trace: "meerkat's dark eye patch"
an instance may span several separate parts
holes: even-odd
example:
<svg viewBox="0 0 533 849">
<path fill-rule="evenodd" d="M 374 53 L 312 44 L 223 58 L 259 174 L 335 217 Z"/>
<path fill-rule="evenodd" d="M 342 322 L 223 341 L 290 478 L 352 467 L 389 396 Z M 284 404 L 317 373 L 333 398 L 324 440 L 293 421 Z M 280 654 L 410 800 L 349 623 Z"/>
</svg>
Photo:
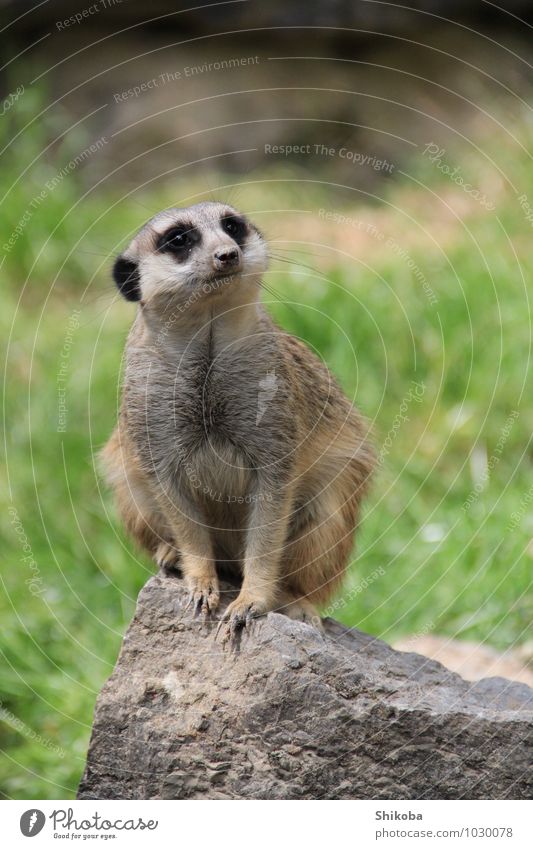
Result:
<svg viewBox="0 0 533 849">
<path fill-rule="evenodd" d="M 125 298 L 130 301 L 139 301 L 141 297 L 139 272 L 137 263 L 120 255 L 115 261 L 113 268 L 112 275 L 118 289 Z"/>
<path fill-rule="evenodd" d="M 178 259 L 182 261 L 186 259 L 194 247 L 202 240 L 199 231 L 194 227 L 188 224 L 184 223 L 175 225 L 168 230 L 158 238 L 156 247 L 158 252 L 163 253 L 170 253 Z"/>
<path fill-rule="evenodd" d="M 248 233 L 248 226 L 245 220 L 234 214 L 225 214 L 221 220 L 222 229 L 241 247 L 242 247 Z"/>
</svg>

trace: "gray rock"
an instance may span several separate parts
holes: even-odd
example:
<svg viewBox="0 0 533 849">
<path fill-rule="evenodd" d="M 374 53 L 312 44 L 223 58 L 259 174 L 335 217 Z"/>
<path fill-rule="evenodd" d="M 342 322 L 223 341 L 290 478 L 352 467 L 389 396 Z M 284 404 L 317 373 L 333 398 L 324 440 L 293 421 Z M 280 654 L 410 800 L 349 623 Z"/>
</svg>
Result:
<svg viewBox="0 0 533 849">
<path fill-rule="evenodd" d="M 239 650 L 231 650 L 215 640 L 216 624 L 203 624 L 183 608 L 186 592 L 180 579 L 158 575 L 150 579 L 140 594 L 136 614 L 125 637 L 116 668 L 98 698 L 86 767 L 79 789 L 79 799 L 174 799 L 181 798 L 242 799 L 320 799 L 531 798 L 533 794 L 533 689 L 498 677 L 469 684 L 436 662 L 412 653 L 398 653 L 381 641 L 327 619 L 323 637 L 311 626 L 274 613 L 254 623 L 251 633 L 244 634 Z M 223 585 L 225 602 L 235 596 L 232 587 Z"/>
</svg>

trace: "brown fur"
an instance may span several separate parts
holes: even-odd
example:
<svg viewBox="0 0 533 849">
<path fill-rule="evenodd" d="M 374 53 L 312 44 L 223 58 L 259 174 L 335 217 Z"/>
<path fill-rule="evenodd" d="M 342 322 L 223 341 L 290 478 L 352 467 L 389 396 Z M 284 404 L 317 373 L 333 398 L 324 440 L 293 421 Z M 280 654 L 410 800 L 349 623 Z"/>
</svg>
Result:
<svg viewBox="0 0 533 849">
<path fill-rule="evenodd" d="M 240 245 L 240 267 L 227 284 L 205 291 L 198 288 L 206 276 L 205 253 L 229 244 L 228 235 L 220 230 L 221 204 L 204 204 L 184 210 L 168 210 L 149 223 L 129 247 L 125 257 L 139 269 L 140 309 L 127 344 L 125 387 L 118 426 L 101 455 L 106 475 L 114 490 L 118 509 L 128 533 L 164 567 L 179 563 L 191 590 L 193 604 L 205 614 L 216 608 L 219 598 L 217 563 L 243 576 L 241 593 L 224 615 L 230 635 L 254 616 L 276 608 L 299 618 L 312 618 L 315 604 L 324 604 L 339 586 L 348 563 L 361 503 L 374 463 L 365 422 L 340 389 L 327 367 L 304 345 L 275 325 L 258 301 L 259 279 L 266 262 L 263 239 L 249 223 L 246 238 Z M 157 236 L 184 213 L 202 235 L 200 246 L 185 259 L 161 257 L 154 245 Z"/>
</svg>

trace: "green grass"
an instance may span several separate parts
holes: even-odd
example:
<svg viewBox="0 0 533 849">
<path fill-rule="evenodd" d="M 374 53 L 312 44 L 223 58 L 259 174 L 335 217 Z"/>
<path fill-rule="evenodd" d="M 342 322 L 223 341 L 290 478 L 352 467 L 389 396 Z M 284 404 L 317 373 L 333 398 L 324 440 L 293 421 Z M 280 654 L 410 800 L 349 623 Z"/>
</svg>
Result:
<svg viewBox="0 0 533 849">
<path fill-rule="evenodd" d="M 530 314 L 527 293 L 532 272 L 531 231 L 508 185 L 499 189 L 496 215 L 471 206 L 446 243 L 446 251 L 417 246 L 402 215 L 396 215 L 386 204 L 427 205 L 429 192 L 446 195 L 451 185 L 424 162 L 414 162 L 410 171 L 428 187 L 403 177 L 390 184 L 384 204 L 365 207 L 359 195 L 310 183 L 286 183 L 283 174 L 260 175 L 229 194 L 246 209 L 301 208 L 303 199 L 311 217 L 323 206 L 361 217 L 379 215 L 409 246 L 409 254 L 430 283 L 438 302 L 431 304 L 406 261 L 384 248 L 363 261 L 330 257 L 317 273 L 301 265 L 274 264 L 270 280 L 282 297 L 269 307 L 282 325 L 317 349 L 374 424 L 378 452 L 392 432 L 367 508 L 339 615 L 346 622 L 388 640 L 423 630 L 487 642 L 501 649 L 525 642 L 531 622 L 532 507 L 523 500 L 531 486 L 531 426 L 533 406 L 530 372 Z M 51 192 L 4 260 L 1 323 L 6 349 L 6 483 L 0 517 L 4 562 L 0 600 L 3 657 L 0 786 L 6 797 L 73 797 L 83 764 L 96 695 L 112 668 L 138 592 L 154 568 L 147 559 L 135 553 L 117 523 L 108 492 L 102 490 L 93 465 L 95 451 L 104 443 L 115 422 L 120 360 L 133 307 L 115 301 L 109 276 L 109 257 L 153 210 L 203 190 L 200 181 L 149 190 L 128 199 L 117 185 L 87 191 L 83 168 Z M 1 232 L 9 234 L 44 184 L 85 140 L 81 138 L 41 158 L 16 187 L 11 182 L 41 150 L 51 128 L 40 121 L 31 141 L 26 133 L 8 156 L 0 180 L 7 197 L 0 207 Z M 533 167 L 527 155 L 503 138 L 486 143 L 516 187 L 533 199 Z M 67 427 L 58 434 L 57 374 L 66 361 Z M 491 463 L 491 475 L 469 509 L 463 510 L 485 457 Z M 62 358 L 69 317 L 81 310 L 68 358 Z M 32 572 L 13 522 L 15 509 L 36 565 Z M 425 387 L 420 400 L 405 401 L 415 380 Z M 502 443 L 502 431 L 513 411 L 519 412 Z M 28 118 L 37 107 L 27 95 L 23 106 Z M 379 568 L 380 575 L 359 592 L 361 582 Z M 403 402 L 409 419 L 394 429 Z M 512 513 L 523 512 L 515 530 L 508 529 Z M 486 166 L 475 178 L 489 180 L 493 172 Z M 456 161 L 471 162 L 459 148 Z M 220 174 L 218 184 L 237 182 Z M 526 143 L 530 131 L 519 128 Z"/>
</svg>

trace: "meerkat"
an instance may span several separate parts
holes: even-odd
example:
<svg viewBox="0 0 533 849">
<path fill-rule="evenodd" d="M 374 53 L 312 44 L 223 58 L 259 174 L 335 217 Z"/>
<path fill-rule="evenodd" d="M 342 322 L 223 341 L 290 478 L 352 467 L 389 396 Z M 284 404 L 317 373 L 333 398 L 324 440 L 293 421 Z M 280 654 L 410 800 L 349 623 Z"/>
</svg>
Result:
<svg viewBox="0 0 533 849">
<path fill-rule="evenodd" d="M 233 637 L 253 619 L 275 609 L 292 617 L 320 622 L 316 606 L 325 604 L 339 586 L 348 563 L 361 504 L 375 462 L 365 420 L 347 398 L 324 363 L 299 340 L 275 324 L 260 301 L 261 279 L 268 266 L 268 247 L 258 228 L 230 205 L 208 202 L 161 212 L 148 221 L 114 263 L 113 276 L 121 295 L 139 306 L 126 346 L 124 384 L 118 423 L 101 456 L 126 530 L 165 570 L 178 567 L 190 591 L 189 604 L 206 619 L 217 609 L 220 597 L 217 568 L 234 573 L 242 580 L 239 594 L 222 616 L 225 640 Z"/>
</svg>

